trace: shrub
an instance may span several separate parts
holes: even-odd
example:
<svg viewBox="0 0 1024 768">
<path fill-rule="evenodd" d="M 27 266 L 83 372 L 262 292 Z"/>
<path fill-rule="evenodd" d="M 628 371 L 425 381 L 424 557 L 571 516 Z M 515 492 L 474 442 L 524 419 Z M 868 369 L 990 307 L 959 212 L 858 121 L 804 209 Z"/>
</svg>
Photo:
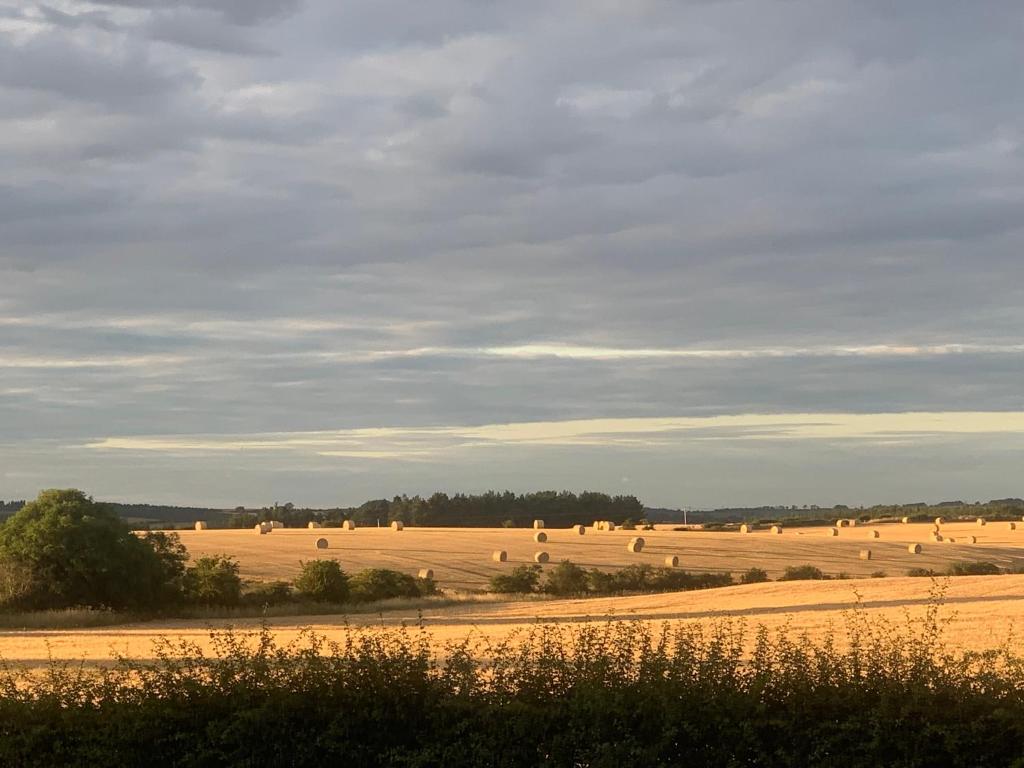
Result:
<svg viewBox="0 0 1024 768">
<path fill-rule="evenodd" d="M 492 577 L 489 585 L 490 591 L 498 593 L 531 593 L 535 591 L 540 578 L 541 568 L 537 565 L 523 565 L 515 567 L 509 574 L 500 574 Z"/>
<path fill-rule="evenodd" d="M 194 604 L 212 606 L 231 606 L 239 603 L 241 594 L 241 581 L 239 575 L 239 567 L 236 561 L 225 555 L 200 557 L 186 569 L 184 577 L 184 589 L 186 600 Z"/>
<path fill-rule="evenodd" d="M 952 576 L 983 575 L 994 575 L 1002 573 L 1000 567 L 994 563 L 986 561 L 959 561 L 949 565 L 948 574 Z"/>
<path fill-rule="evenodd" d="M 822 580 L 827 578 L 820 568 L 809 564 L 797 566 L 787 566 L 779 581 L 805 580 Z"/>
<path fill-rule="evenodd" d="M 285 604 L 292 601 L 293 597 L 291 585 L 287 582 L 281 581 L 274 581 L 264 584 L 258 584 L 243 593 L 241 600 L 243 604 L 255 606 L 272 606 Z"/>
<path fill-rule="evenodd" d="M 300 596 L 318 602 L 329 602 L 340 603 L 347 600 L 350 592 L 349 580 L 337 560 L 327 559 L 300 563 L 301 569 L 300 575 L 294 580 L 294 587 Z"/>
<path fill-rule="evenodd" d="M 7 574 L 7 600 L 25 608 L 50 609 L 80 606 L 117 609 L 156 609 L 179 600 L 186 553 L 175 535 L 164 534 L 134 535 L 110 505 L 96 502 L 78 490 L 46 490 L 8 519 L 0 528 L 0 560 Z"/>
<path fill-rule="evenodd" d="M 870 577 L 873 578 L 885 578 L 887 575 L 886 571 L 882 570 L 871 572 Z"/>
<path fill-rule="evenodd" d="M 358 602 L 364 602 L 403 597 L 410 598 L 432 593 L 432 581 L 418 579 L 410 575 L 387 569 L 365 569 L 349 578 L 349 593 L 352 600 Z"/>
<path fill-rule="evenodd" d="M 933 570 L 920 567 L 916 567 L 907 570 L 906 575 L 910 577 L 934 577 L 936 574 Z"/>
<path fill-rule="evenodd" d="M 556 566 L 548 571 L 542 591 L 550 594 L 564 596 L 585 594 L 588 590 L 587 571 L 568 560 L 563 560 Z"/>
<path fill-rule="evenodd" d="M 744 572 L 740 577 L 740 583 L 745 584 L 763 583 L 769 581 L 767 572 L 763 569 L 757 567 L 753 567 Z"/>
</svg>

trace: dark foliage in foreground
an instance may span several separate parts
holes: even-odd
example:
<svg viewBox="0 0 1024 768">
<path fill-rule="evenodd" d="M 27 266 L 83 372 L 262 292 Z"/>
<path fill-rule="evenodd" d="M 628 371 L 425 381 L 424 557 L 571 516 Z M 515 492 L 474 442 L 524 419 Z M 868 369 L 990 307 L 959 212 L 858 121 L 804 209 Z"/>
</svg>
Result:
<svg viewBox="0 0 1024 768">
<path fill-rule="evenodd" d="M 852 612 L 846 634 L 817 642 L 759 631 L 754 638 L 745 636 L 742 625 L 724 623 L 710 630 L 683 623 L 656 629 L 628 621 L 581 627 L 541 627 L 496 647 L 451 646 L 439 659 L 431 654 L 426 633 L 412 630 L 351 629 L 342 643 L 329 644 L 309 633 L 296 645 L 278 648 L 267 630 L 252 637 L 218 633 L 213 659 L 188 644 L 162 647 L 156 661 L 94 672 L 57 664 L 33 679 L 11 672 L 0 676 L 0 765 L 295 766 L 513 766 L 1019 766 L 1024 727 L 1024 662 L 1007 650 L 967 656 L 944 648 L 935 606 L 924 622 L 897 629 Z"/>
</svg>

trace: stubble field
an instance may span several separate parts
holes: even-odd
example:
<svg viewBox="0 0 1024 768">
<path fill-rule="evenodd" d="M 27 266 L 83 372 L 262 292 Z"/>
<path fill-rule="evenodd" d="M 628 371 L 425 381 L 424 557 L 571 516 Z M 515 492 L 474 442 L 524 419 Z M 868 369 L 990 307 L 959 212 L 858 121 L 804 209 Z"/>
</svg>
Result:
<svg viewBox="0 0 1024 768">
<path fill-rule="evenodd" d="M 955 560 L 986 560 L 1008 567 L 1024 562 L 1024 530 L 1011 530 L 1007 523 L 943 525 L 943 535 L 955 539 L 976 536 L 977 544 L 932 542 L 930 524 L 858 526 L 831 537 L 825 528 L 792 529 L 778 535 L 760 531 L 748 534 L 661 530 L 575 533 L 564 529 L 547 529 L 548 543 L 536 545 L 531 529 L 435 529 L 279 530 L 262 537 L 250 531 L 187 531 L 181 536 L 192 556 L 227 553 L 238 558 L 244 578 L 263 580 L 290 579 L 297 573 L 300 561 L 326 556 L 338 559 L 349 573 L 368 567 L 387 567 L 411 573 L 431 567 L 441 588 L 467 591 L 484 587 L 491 575 L 532 561 L 535 551 L 549 551 L 552 564 L 566 558 L 581 566 L 612 570 L 636 563 L 660 566 L 667 555 L 679 555 L 681 569 L 740 572 L 751 567 L 763 567 L 774 579 L 789 565 L 810 563 L 831 574 L 847 573 L 851 579 L 809 582 L 773 582 L 691 592 L 571 600 L 499 600 L 386 611 L 373 615 L 292 617 L 267 620 L 280 643 L 294 640 L 304 626 L 335 640 L 343 636 L 345 626 L 414 624 L 422 620 L 436 648 L 472 636 L 482 647 L 527 629 L 536 622 L 565 623 L 627 618 L 651 622 L 742 620 L 751 630 L 758 625 L 819 637 L 833 627 L 840 630 L 854 604 L 871 623 L 886 621 L 896 626 L 923 617 L 938 585 L 943 591 L 946 642 L 965 649 L 985 650 L 1007 640 L 1024 617 L 1024 576 L 1013 575 L 952 578 L 937 584 L 930 579 L 902 576 L 912 566 L 943 571 Z M 209 631 L 230 624 L 239 630 L 257 629 L 260 621 L 188 621 L 150 622 L 99 629 L 0 632 L 0 658 L 35 667 L 52 658 L 105 662 L 115 653 L 135 658 L 151 658 L 157 639 L 187 640 L 209 648 Z M 648 545 L 638 554 L 627 552 L 626 544 L 633 535 L 643 535 Z M 508 563 L 493 562 L 489 557 L 496 548 L 508 551 Z M 314 540 L 327 537 L 329 549 L 316 550 Z M 921 555 L 907 552 L 910 543 L 921 543 Z M 875 571 L 885 571 L 890 578 L 867 578 Z M 871 549 L 871 560 L 860 559 L 861 549 Z M 869 539 L 869 530 L 879 530 L 879 539 Z"/>
</svg>

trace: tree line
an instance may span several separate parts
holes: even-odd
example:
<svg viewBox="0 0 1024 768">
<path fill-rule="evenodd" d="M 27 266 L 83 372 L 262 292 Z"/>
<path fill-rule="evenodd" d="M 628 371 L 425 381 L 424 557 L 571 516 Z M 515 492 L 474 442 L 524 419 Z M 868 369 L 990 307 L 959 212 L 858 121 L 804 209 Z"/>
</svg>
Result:
<svg viewBox="0 0 1024 768">
<path fill-rule="evenodd" d="M 318 522 L 327 526 L 336 525 L 349 518 L 360 525 L 386 525 L 396 521 L 415 526 L 506 527 L 529 527 L 534 519 L 543 519 L 548 527 L 566 527 L 576 524 L 588 524 L 596 520 L 609 520 L 619 523 L 629 520 L 636 522 L 644 517 L 644 506 L 635 496 L 616 495 L 587 491 L 578 494 L 568 491 L 545 491 L 521 494 L 489 491 L 478 495 L 458 493 L 454 495 L 438 492 L 428 497 L 400 495 L 389 499 L 370 500 L 357 507 L 321 510 L 297 507 L 290 503 L 268 507 L 255 511 L 238 508 L 228 518 L 228 527 L 250 527 L 261 521 L 279 520 L 289 527 L 304 527 L 310 522 Z"/>
</svg>

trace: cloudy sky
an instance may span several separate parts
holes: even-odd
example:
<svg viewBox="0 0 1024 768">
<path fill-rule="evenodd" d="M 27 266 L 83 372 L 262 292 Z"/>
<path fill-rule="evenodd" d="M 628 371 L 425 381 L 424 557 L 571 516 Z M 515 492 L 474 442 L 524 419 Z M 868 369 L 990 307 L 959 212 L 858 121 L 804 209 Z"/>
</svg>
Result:
<svg viewBox="0 0 1024 768">
<path fill-rule="evenodd" d="M 560 0 L 102 0 L 97 2 L 0 0 L 0 498 L 22 498 L 50 486 L 78 486 L 102 498 L 200 504 L 344 504 L 405 492 L 564 489 L 633 493 L 654 506 L 985 499 L 1024 493 L 1024 88 L 1024 7 L 1017 1 Z"/>
</svg>

